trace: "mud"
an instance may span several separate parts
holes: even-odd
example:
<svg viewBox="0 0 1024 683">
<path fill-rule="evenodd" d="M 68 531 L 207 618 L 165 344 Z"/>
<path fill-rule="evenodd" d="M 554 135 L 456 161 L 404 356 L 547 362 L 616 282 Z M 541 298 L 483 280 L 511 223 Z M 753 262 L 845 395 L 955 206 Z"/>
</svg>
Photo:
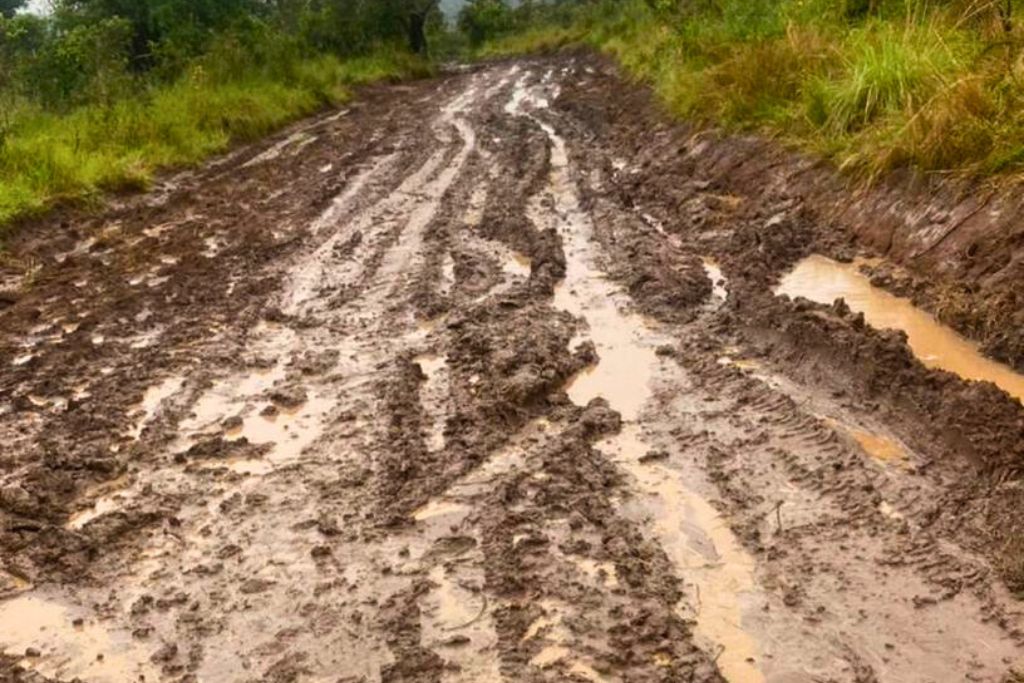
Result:
<svg viewBox="0 0 1024 683">
<path fill-rule="evenodd" d="M 1 343 L 4 453 L 0 465 L 0 681 L 66 681 L 687 681 L 745 683 L 1005 681 L 1024 656 L 1023 610 L 1011 591 L 1024 587 L 1021 488 L 1024 409 L 1016 399 L 957 365 L 931 363 L 914 339 L 884 328 L 851 294 L 844 303 L 775 294 L 786 275 L 806 256 L 870 257 L 872 238 L 838 234 L 809 195 L 798 195 L 759 163 L 733 163 L 751 143 L 700 137 L 662 117 L 650 96 L 597 57 L 578 54 L 492 64 L 427 81 L 368 89 L 345 112 L 327 112 L 94 214 L 69 209 L 27 226 L 10 251 Z M 900 294 L 904 261 L 896 249 L 890 261 L 870 260 L 865 277 Z"/>
</svg>

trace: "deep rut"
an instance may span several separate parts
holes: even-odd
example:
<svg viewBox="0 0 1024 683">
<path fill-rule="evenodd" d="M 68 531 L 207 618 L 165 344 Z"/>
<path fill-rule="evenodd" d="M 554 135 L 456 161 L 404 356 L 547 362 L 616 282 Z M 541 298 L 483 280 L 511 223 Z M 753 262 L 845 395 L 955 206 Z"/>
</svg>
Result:
<svg viewBox="0 0 1024 683">
<path fill-rule="evenodd" d="M 76 245 L 41 238 L 29 245 L 44 261 L 29 294 L 7 313 L 8 407 L 0 416 L 9 447 L 1 469 L 0 676 L 10 680 L 159 681 L 695 681 L 745 683 L 1004 681 L 1022 656 L 1022 613 L 985 554 L 936 511 L 936 501 L 963 499 L 950 470 L 930 465 L 946 443 L 838 388 L 831 378 L 808 378 L 769 316 L 800 318 L 811 307 L 774 311 L 768 279 L 779 276 L 806 220 L 790 197 L 767 207 L 769 238 L 749 240 L 735 200 L 707 183 L 668 221 L 626 190 L 641 169 L 615 141 L 619 125 L 596 100 L 613 76 L 599 59 L 577 56 L 491 65 L 427 82 L 370 91 L 353 110 L 324 115 L 90 220 Z M 821 305 L 819 318 L 847 313 Z"/>
</svg>

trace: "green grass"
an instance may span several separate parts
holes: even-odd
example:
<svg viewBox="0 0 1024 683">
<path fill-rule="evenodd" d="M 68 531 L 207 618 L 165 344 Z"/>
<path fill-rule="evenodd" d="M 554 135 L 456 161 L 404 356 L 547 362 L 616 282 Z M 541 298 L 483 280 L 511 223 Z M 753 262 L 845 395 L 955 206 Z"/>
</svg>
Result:
<svg viewBox="0 0 1024 683">
<path fill-rule="evenodd" d="M 755 131 L 828 158 L 856 175 L 872 179 L 900 167 L 973 176 L 1014 175 L 1024 171 L 1024 30 L 1016 25 L 1006 34 L 993 11 L 969 13 L 971 3 L 930 4 L 915 0 L 888 0 L 877 17 L 851 19 L 843 15 L 841 3 L 825 0 L 717 0 L 713 3 L 689 2 L 690 11 L 659 14 L 641 0 L 626 0 L 582 12 L 575 28 L 532 30 L 487 46 L 483 54 L 543 51 L 570 41 L 593 46 L 612 56 L 633 76 L 651 84 L 670 110 L 680 118 L 733 131 Z"/>
<path fill-rule="evenodd" d="M 259 138 L 297 118 L 312 113 L 329 104 L 339 104 L 351 97 L 351 87 L 382 80 L 404 78 L 427 73 L 428 65 L 396 51 L 380 53 L 343 62 L 328 56 L 275 65 L 273 71 L 262 70 L 228 81 L 197 62 L 184 77 L 167 86 L 153 87 L 136 97 L 102 105 L 88 105 L 59 116 L 25 104 L 9 115 L 11 123 L 0 151 L 0 226 L 10 224 L 13 220 L 44 211 L 58 201 L 91 199 L 106 191 L 147 187 L 158 170 L 195 164 L 237 142 Z"/>
</svg>

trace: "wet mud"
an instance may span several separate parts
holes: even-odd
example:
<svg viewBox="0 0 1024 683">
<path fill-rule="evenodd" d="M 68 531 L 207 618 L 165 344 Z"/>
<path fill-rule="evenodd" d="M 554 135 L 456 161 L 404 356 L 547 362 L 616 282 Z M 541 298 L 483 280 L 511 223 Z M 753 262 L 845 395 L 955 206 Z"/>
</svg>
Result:
<svg viewBox="0 0 1024 683">
<path fill-rule="evenodd" d="M 906 299 L 903 320 L 881 320 L 900 257 L 878 261 L 870 239 L 840 237 L 810 201 L 777 182 L 756 183 L 730 160 L 742 143 L 700 138 L 664 118 L 649 95 L 590 54 L 494 63 L 420 82 L 367 89 L 348 110 L 323 114 L 95 213 L 68 209 L 25 227 L 5 267 L 0 425 L 7 446 L 0 462 L 0 681 L 405 681 L 481 683 L 507 681 L 684 681 L 744 683 L 1007 681 L 1024 663 L 1024 611 L 1013 592 L 1024 588 L 1023 409 L 1013 389 L 1020 376 L 948 329 L 926 328 L 941 353 L 919 343 L 921 321 L 940 324 Z M 839 256 L 843 290 L 821 272 L 801 279 L 803 259 Z"/>
</svg>

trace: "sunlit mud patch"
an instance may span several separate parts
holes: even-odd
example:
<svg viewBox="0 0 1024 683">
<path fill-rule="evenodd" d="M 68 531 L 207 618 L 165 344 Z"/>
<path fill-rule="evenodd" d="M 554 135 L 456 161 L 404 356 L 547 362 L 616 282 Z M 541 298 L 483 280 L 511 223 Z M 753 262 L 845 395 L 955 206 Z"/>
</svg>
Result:
<svg viewBox="0 0 1024 683">
<path fill-rule="evenodd" d="M 445 445 L 444 429 L 446 418 L 446 412 L 444 400 L 448 395 L 449 380 L 446 359 L 442 356 L 431 354 L 424 354 L 413 359 L 420 367 L 427 379 L 421 390 L 421 401 L 425 412 L 428 416 L 428 430 L 426 436 L 428 450 L 437 451 L 444 449 Z"/>
<path fill-rule="evenodd" d="M 102 624 L 87 619 L 85 614 L 34 593 L 29 593 L 0 603 L 0 646 L 9 656 L 24 657 L 22 664 L 31 670 L 47 676 L 65 679 L 78 678 L 94 683 L 121 683 L 140 680 L 159 680 L 159 673 L 150 662 L 150 653 L 127 633 L 107 630 Z"/>
<path fill-rule="evenodd" d="M 852 311 L 863 313 L 866 321 L 874 327 L 902 330 L 906 333 L 911 350 L 926 366 L 945 370 L 970 380 L 985 380 L 993 383 L 1020 400 L 1024 400 L 1024 376 L 1015 372 L 1007 366 L 985 358 L 975 345 L 905 299 L 894 296 L 872 285 L 867 276 L 860 272 L 858 263 L 843 264 L 819 255 L 812 255 L 799 263 L 781 282 L 775 293 L 795 297 L 800 296 L 819 303 L 830 304 L 838 298 L 843 298 Z"/>
<path fill-rule="evenodd" d="M 136 424 L 127 435 L 132 439 L 138 439 L 146 426 L 155 415 L 163 401 L 178 392 L 184 383 L 184 377 L 169 377 L 146 391 L 137 411 Z"/>
</svg>

